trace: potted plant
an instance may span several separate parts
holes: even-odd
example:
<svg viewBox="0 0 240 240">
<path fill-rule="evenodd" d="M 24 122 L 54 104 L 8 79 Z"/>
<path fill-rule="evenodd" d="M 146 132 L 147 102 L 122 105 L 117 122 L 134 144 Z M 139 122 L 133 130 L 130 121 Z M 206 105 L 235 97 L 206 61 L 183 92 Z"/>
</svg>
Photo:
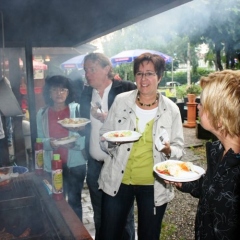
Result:
<svg viewBox="0 0 240 240">
<path fill-rule="evenodd" d="M 196 97 L 201 93 L 201 88 L 200 86 L 195 84 L 192 84 L 186 87 L 186 94 L 188 98 L 188 101 L 191 103 L 195 102 Z"/>
<path fill-rule="evenodd" d="M 177 86 L 176 89 L 176 98 L 181 100 L 182 103 L 183 99 L 186 95 L 186 89 L 187 85 L 180 85 L 182 86 Z"/>
</svg>

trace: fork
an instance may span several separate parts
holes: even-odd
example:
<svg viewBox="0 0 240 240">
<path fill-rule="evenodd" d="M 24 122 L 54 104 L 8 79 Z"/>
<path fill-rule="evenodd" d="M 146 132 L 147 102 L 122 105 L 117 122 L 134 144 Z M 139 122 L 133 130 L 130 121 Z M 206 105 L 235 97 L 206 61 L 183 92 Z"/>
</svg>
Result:
<svg viewBox="0 0 240 240">
<path fill-rule="evenodd" d="M 102 113 L 103 113 L 101 104 L 98 102 L 95 103 L 96 105 Z"/>
</svg>

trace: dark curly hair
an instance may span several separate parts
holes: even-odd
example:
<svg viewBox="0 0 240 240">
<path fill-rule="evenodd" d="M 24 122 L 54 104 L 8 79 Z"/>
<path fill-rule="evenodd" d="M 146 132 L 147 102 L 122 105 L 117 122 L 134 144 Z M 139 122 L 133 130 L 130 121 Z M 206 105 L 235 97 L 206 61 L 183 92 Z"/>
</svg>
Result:
<svg viewBox="0 0 240 240">
<path fill-rule="evenodd" d="M 43 91 L 43 95 L 44 99 L 46 105 L 53 106 L 53 101 L 50 96 L 50 89 L 53 87 L 57 87 L 64 88 L 68 89 L 68 95 L 65 102 L 67 105 L 72 102 L 73 102 L 74 98 L 74 96 L 71 83 L 70 84 L 70 79 L 64 76 L 60 75 L 53 75 L 55 76 L 48 77 L 45 79 L 45 83 Z"/>
</svg>

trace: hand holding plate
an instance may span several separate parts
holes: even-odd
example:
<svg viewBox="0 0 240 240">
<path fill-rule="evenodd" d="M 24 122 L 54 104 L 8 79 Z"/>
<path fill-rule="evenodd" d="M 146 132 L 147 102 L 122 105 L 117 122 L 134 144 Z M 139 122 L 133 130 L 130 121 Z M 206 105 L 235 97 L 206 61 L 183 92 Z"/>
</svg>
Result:
<svg viewBox="0 0 240 240">
<path fill-rule="evenodd" d="M 69 149 L 70 149 L 74 148 L 75 144 L 75 142 L 70 142 L 72 143 L 63 144 L 62 147 Z"/>
<path fill-rule="evenodd" d="M 84 130 L 85 128 L 85 126 L 79 126 L 77 127 L 64 127 L 66 128 L 70 131 L 74 132 L 78 132 Z"/>
<path fill-rule="evenodd" d="M 176 186 L 174 187 L 181 188 L 182 187 L 182 183 L 180 182 L 173 182 L 165 180 L 164 181 L 166 184 L 170 184 Z"/>
</svg>

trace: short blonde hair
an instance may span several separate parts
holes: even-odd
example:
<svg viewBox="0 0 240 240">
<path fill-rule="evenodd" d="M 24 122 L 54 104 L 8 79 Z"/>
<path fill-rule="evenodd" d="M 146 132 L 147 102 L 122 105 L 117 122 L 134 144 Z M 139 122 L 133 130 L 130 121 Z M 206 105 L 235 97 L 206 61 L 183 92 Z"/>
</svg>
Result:
<svg viewBox="0 0 240 240">
<path fill-rule="evenodd" d="M 221 125 L 221 129 L 222 133 L 227 134 L 231 136 L 240 136 L 240 71 L 224 70 L 225 71 L 215 72 L 210 74 L 206 77 L 201 77 L 200 84 L 203 90 L 201 96 L 201 102 L 203 111 L 207 113 L 209 118 L 210 123 L 215 129 L 219 129 L 219 122 Z"/>
</svg>

